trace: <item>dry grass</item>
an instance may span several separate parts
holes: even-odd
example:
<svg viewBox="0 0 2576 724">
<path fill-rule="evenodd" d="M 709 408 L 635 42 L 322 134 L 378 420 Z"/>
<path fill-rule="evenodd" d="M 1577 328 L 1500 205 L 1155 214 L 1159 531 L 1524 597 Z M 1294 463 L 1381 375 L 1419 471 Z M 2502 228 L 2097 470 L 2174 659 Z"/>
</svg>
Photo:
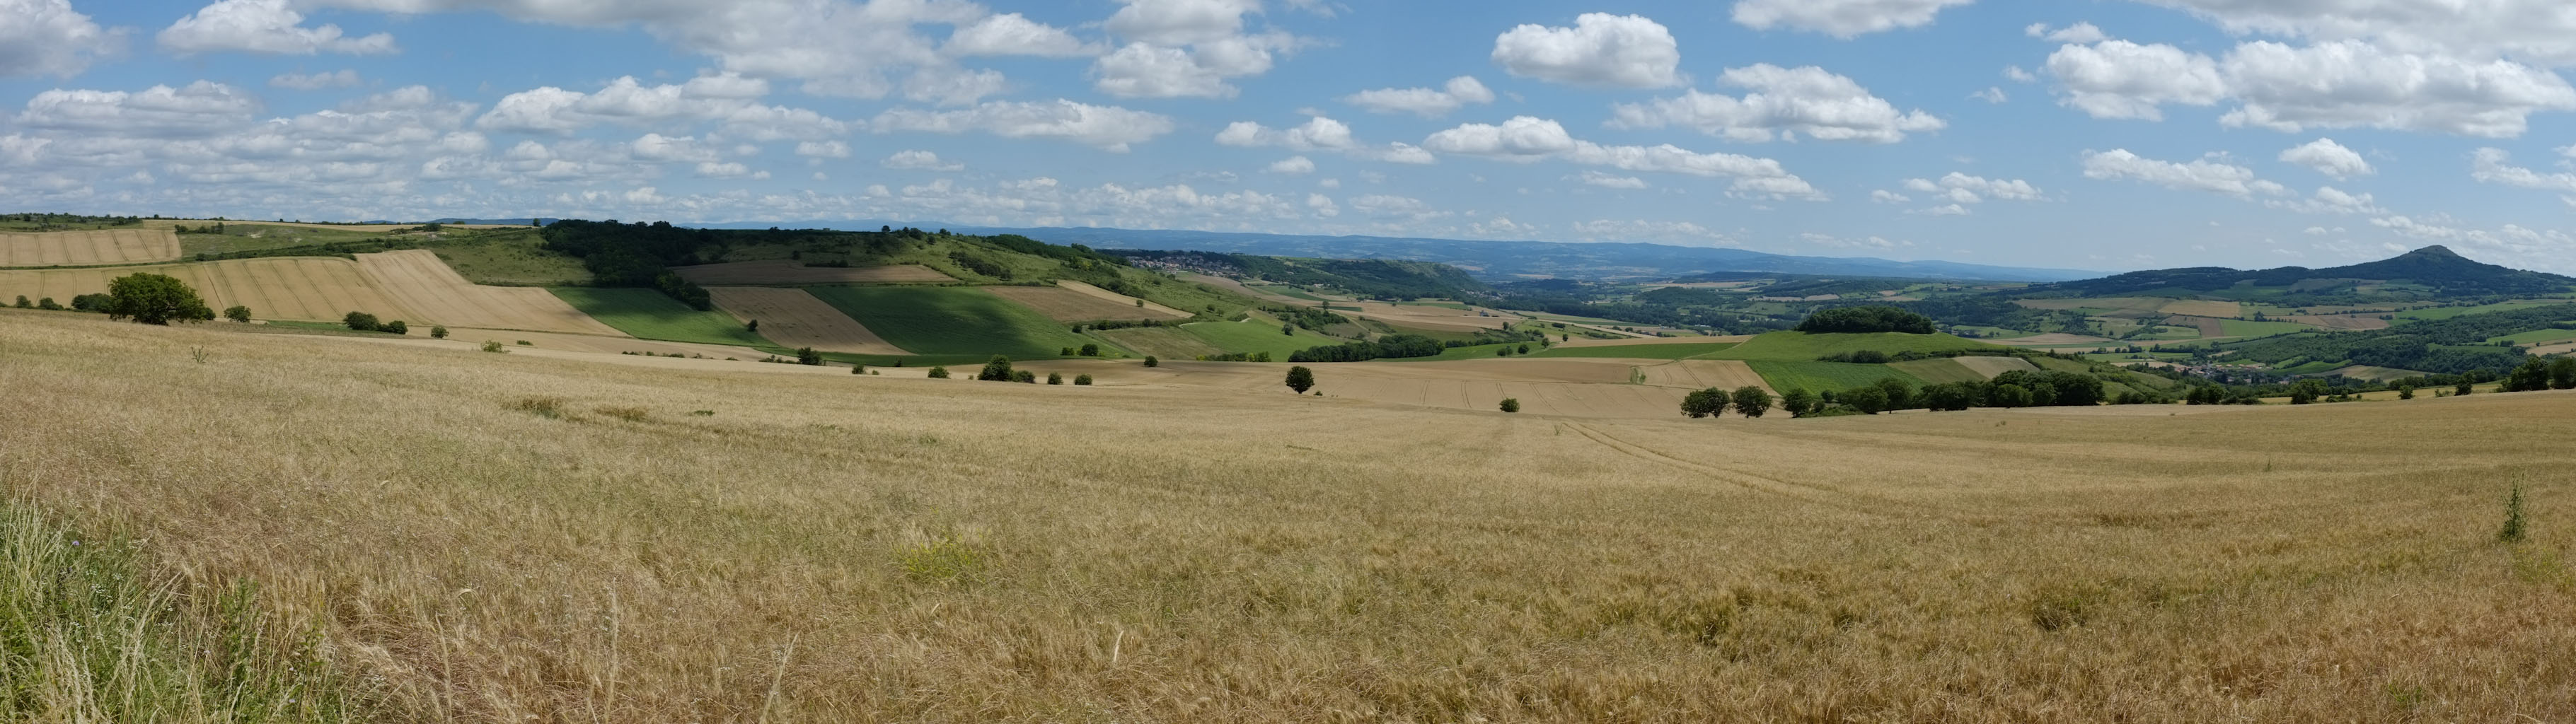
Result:
<svg viewBox="0 0 2576 724">
<path fill-rule="evenodd" d="M 400 305 L 418 315 L 421 320 L 468 328 L 557 332 L 623 337 L 627 334 L 587 316 L 545 289 L 485 286 L 472 284 L 429 250 L 404 250 L 354 255 L 368 279 Z"/>
<path fill-rule="evenodd" d="M 39 266 L 116 264 L 176 260 L 180 255 L 180 245 L 175 235 L 166 229 L 106 229 L 82 231 L 42 233 L 0 233 L 0 266 L 26 267 Z"/>
<path fill-rule="evenodd" d="M 281 626 L 320 626 L 333 656 L 381 679 L 411 718 L 466 721 L 1962 721 L 2564 721 L 2576 717 L 2576 584 L 2564 561 L 2576 531 L 2566 438 L 2576 394 L 2545 393 L 2162 415 L 2010 411 L 1793 421 L 1614 421 L 1430 410 L 1217 389 L 1082 387 L 628 368 L 567 359 L 192 328 L 144 328 L 71 315 L 0 312 L 0 484 L 47 509 L 144 535 L 168 570 L 191 581 L 260 580 Z M 2526 485 L 2534 538 L 2516 547 L 2494 542 L 2507 485 Z M 642 421 L 529 414 L 511 404 L 560 397 L 560 410 L 644 409 Z"/>
<path fill-rule="evenodd" d="M 214 310 L 244 304 L 260 319 L 339 321 L 349 311 L 365 311 L 387 320 L 421 321 L 425 318 L 400 303 L 348 259 L 314 257 L 246 259 L 165 265 L 0 271 L 0 299 L 21 294 L 34 298 L 51 297 L 67 305 L 78 294 L 105 293 L 112 279 L 140 272 L 170 275 L 190 284 Z"/>
</svg>

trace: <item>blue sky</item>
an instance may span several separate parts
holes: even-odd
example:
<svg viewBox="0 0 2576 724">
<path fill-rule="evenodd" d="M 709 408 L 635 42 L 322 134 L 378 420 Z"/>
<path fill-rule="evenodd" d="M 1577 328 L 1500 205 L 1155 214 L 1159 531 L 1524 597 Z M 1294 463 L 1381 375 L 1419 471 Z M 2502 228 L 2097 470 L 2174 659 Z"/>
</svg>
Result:
<svg viewBox="0 0 2576 724">
<path fill-rule="evenodd" d="M 125 0 L 0 0 L 0 195 L 11 209 L 334 220 L 534 215 L 695 222 L 879 219 L 1004 226 L 1092 226 L 1671 244 L 2109 270 L 2188 265 L 2332 266 L 2438 242 L 2498 264 L 2576 273 L 2576 86 L 2576 10 L 2561 0 L 1738 0 L 1731 2 L 1337 2 L 1333 0 L 1081 0 L 1037 4 L 940 0 Z"/>
</svg>

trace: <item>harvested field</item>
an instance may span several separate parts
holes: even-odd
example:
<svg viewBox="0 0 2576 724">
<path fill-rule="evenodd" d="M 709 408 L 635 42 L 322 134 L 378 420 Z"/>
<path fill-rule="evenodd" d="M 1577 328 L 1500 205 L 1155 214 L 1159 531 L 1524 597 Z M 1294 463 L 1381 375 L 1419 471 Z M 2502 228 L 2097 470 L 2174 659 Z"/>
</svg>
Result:
<svg viewBox="0 0 2576 724">
<path fill-rule="evenodd" d="M 744 322 L 758 320 L 760 336 L 785 347 L 795 348 L 810 347 L 818 350 L 861 354 L 907 356 L 912 354 L 884 340 L 860 323 L 801 289 L 761 287 L 707 287 L 717 307 Z"/>
<path fill-rule="evenodd" d="M 673 272 L 690 281 L 705 286 L 813 285 L 830 284 L 909 283 L 947 283 L 957 280 L 928 267 L 913 265 L 853 268 L 809 267 L 790 260 L 766 260 L 673 267 Z"/>
<path fill-rule="evenodd" d="M 1189 315 L 1169 313 L 1158 309 L 1159 305 L 1138 308 L 1133 301 L 1123 302 L 1111 301 L 1117 295 L 1099 296 L 1064 287 L 988 286 L 981 289 L 1024 306 L 1058 322 L 1073 322 L 1107 320 L 1168 319 L 1185 318 Z"/>
<path fill-rule="evenodd" d="M 1718 388 L 1732 390 L 1747 386 L 1759 387 L 1770 390 L 1768 383 L 1745 362 L 1732 360 L 1685 360 L 1663 364 L 1640 365 L 1636 368 L 1645 378 L 1644 384 L 1689 389 Z"/>
<path fill-rule="evenodd" d="M 1060 288 L 1074 291 L 1106 300 L 1125 308 L 1134 309 L 1138 308 L 1139 298 L 1121 294 L 1079 281 L 1069 280 L 1057 280 L 1056 285 Z M 1141 309 L 1155 314 L 1174 319 L 1190 318 L 1194 314 L 1149 301 L 1144 301 Z"/>
<path fill-rule="evenodd" d="M 2046 346 L 2084 344 L 2110 342 L 2109 338 L 2061 333 L 2050 333 L 2012 339 L 1998 340 L 1986 340 L 1994 344 L 2013 346 Z"/>
<path fill-rule="evenodd" d="M 421 321 L 474 328 L 564 332 L 622 337 L 627 335 L 584 314 L 543 288 L 477 286 L 469 282 L 428 250 L 403 250 L 357 255 L 357 263 L 369 277 Z"/>
<path fill-rule="evenodd" d="M 1737 335 L 1733 336 L 1711 336 L 1680 338 L 1657 338 L 1653 337 L 1610 339 L 1576 339 L 1558 343 L 1550 349 L 1565 348 L 1584 348 L 1634 346 L 1645 346 L 1663 344 L 1688 344 L 1693 345 L 1713 343 L 1742 343 L 1752 339 L 1753 335 Z M 1646 355 L 1652 358 L 1659 355 Z"/>
<path fill-rule="evenodd" d="M 773 354 L 748 347 L 638 339 L 630 337 L 451 327 L 448 343 L 467 343 L 478 347 L 483 341 L 497 341 L 516 351 L 543 350 L 553 352 L 618 355 L 630 352 L 658 354 L 699 355 L 716 359 L 760 360 Z M 412 325 L 407 336 L 415 340 L 428 338 L 428 325 Z M 518 341 L 529 341 L 531 346 L 518 346 Z"/>
<path fill-rule="evenodd" d="M 2385 382 L 2410 377 L 2424 376 L 2426 373 L 2416 371 L 2393 368 L 2357 365 L 2334 370 L 2326 374 L 2379 382 Z"/>
<path fill-rule="evenodd" d="M 1089 330 L 1084 333 L 1105 340 L 1141 355 L 1151 355 L 1166 359 L 1193 360 L 1201 355 L 1211 356 L 1227 354 L 1228 350 L 1223 349 L 1198 336 L 1176 327 L 1132 327 L 1112 330 Z"/>
<path fill-rule="evenodd" d="M 2211 300 L 2178 300 L 2163 305 L 2155 311 L 2170 315 L 2227 318 L 2237 317 L 2243 314 L 2242 304 L 2238 302 Z"/>
<path fill-rule="evenodd" d="M 2392 325 L 2391 320 L 2383 319 L 2377 314 L 2352 314 L 2350 315 L 2301 315 L 2280 317 L 2282 320 L 2321 327 L 2334 330 L 2358 330 L 2362 331 L 2384 329 Z"/>
<path fill-rule="evenodd" d="M 66 266 L 139 263 L 172 261 L 181 257 L 177 236 L 167 229 L 125 228 L 100 230 L 38 233 L 0 233 L 0 266 L 13 267 Z"/>
<path fill-rule="evenodd" d="M 337 258 L 286 257 L 159 265 L 46 270 L 0 270 L 0 299 L 22 294 L 32 298 L 51 297 L 66 305 L 78 294 L 106 293 L 110 279 L 142 271 L 176 277 L 196 289 L 212 309 L 219 311 L 233 305 L 248 306 L 256 318 L 307 321 L 339 321 L 350 311 L 365 311 L 386 320 L 426 321 L 420 314 L 392 296 L 355 262 Z"/>
<path fill-rule="evenodd" d="M 1991 378 L 1991 376 L 1968 366 L 1955 359 L 1946 358 L 1893 362 L 1887 366 L 1930 384 L 1937 384 L 1959 382 L 1980 382 Z"/>
<path fill-rule="evenodd" d="M 1959 364 L 1981 375 L 1983 379 L 1990 379 L 2009 371 L 2038 372 L 2039 368 L 2027 361 L 2016 357 L 1977 356 L 1963 356 L 1953 359 Z"/>
<path fill-rule="evenodd" d="M 1495 360 L 1444 362 L 1374 362 L 1313 365 L 1319 390 L 1332 397 L 1386 404 L 1491 412 L 1502 398 L 1518 398 L 1525 414 L 1602 418 L 1664 417 L 1675 414 L 1685 388 L 1628 384 L 1632 367 L 1624 363 L 1571 360 Z M 1165 383 L 1288 395 L 1280 380 L 1287 365 L 1246 363 L 1164 362 Z"/>
</svg>

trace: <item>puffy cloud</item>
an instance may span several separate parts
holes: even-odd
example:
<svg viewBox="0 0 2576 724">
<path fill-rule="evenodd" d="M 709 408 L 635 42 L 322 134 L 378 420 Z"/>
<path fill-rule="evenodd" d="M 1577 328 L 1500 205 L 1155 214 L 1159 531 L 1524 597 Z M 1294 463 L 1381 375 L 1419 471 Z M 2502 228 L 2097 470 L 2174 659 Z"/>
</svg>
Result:
<svg viewBox="0 0 2576 724">
<path fill-rule="evenodd" d="M 1275 54 L 1294 51 L 1301 41 L 1283 32 L 1247 33 L 1243 16 L 1260 10 L 1259 0 L 1121 0 L 1125 5 L 1104 24 L 1104 28 L 1132 42 L 1095 61 L 1092 68 L 1096 89 L 1115 96 L 1134 98 L 1196 97 L 1229 98 L 1240 92 L 1228 79 L 1263 74 L 1272 68 Z"/>
<path fill-rule="evenodd" d="M 2279 154 L 2278 160 L 2303 166 L 2338 180 L 2375 174 L 2375 169 L 2359 154 L 2337 143 L 2329 138 L 2320 138 L 2312 142 L 2285 150 Z"/>
<path fill-rule="evenodd" d="M 1905 180 L 1904 185 L 1907 189 L 1923 193 L 1938 194 L 1940 198 L 1959 203 L 1980 203 L 1988 199 L 2023 201 L 2037 201 L 2044 197 L 2043 193 L 2027 181 L 2015 179 L 1990 179 L 1952 172 L 1936 180 L 1916 178 Z M 1905 197 L 1889 194 L 1901 201 Z"/>
<path fill-rule="evenodd" d="M 1680 55 L 1677 42 L 1666 27 L 1642 16 L 1589 13 L 1578 16 L 1576 26 L 1570 28 L 1523 24 L 1498 36 L 1490 59 L 1514 75 L 1573 85 L 1644 88 L 1677 86 L 1684 82 L 1678 70 Z"/>
<path fill-rule="evenodd" d="M 344 69 L 339 71 L 322 73 L 306 74 L 289 73 L 272 77 L 268 82 L 270 86 L 302 90 L 318 90 L 330 88 L 342 88 L 356 86 L 362 81 L 359 75 L 354 69 Z"/>
<path fill-rule="evenodd" d="M 2398 53 L 2358 41 L 2338 41 L 2300 47 L 2271 42 L 2241 43 L 2221 61 L 2170 46 L 2111 40 L 2088 45 L 2066 45 L 2051 55 L 2047 67 L 2067 91 L 2066 103 L 2097 117 L 2159 120 L 2163 103 L 2207 106 L 2232 98 L 2240 105 L 2221 117 L 2222 124 L 2296 132 L 2309 128 L 2371 127 L 2512 138 L 2524 133 L 2530 113 L 2576 109 L 2576 89 L 2549 71 L 2505 60 L 2467 61 L 2455 57 Z"/>
<path fill-rule="evenodd" d="M 2562 0 L 2479 0 L 2472 2 L 2430 2 L 2419 0 L 2303 0 L 2294 3 L 2269 0 L 2141 0 L 2148 3 L 2190 11 L 2236 34 L 2268 34 L 2319 41 L 2364 40 L 2399 52 L 2449 55 L 2474 58 L 2516 57 L 2550 66 L 2576 64 L 2576 17 Z"/>
<path fill-rule="evenodd" d="M 1364 91 L 1344 98 L 1344 102 L 1378 113 L 1411 113 L 1428 118 L 1437 118 L 1467 104 L 1486 104 L 1496 100 L 1493 92 L 1472 76 L 1459 76 L 1448 81 L 1442 89 L 1420 88 L 1389 88 Z"/>
<path fill-rule="evenodd" d="M 399 51 L 389 33 L 376 33 L 362 37 L 348 38 L 338 26 L 329 24 L 313 28 L 300 27 L 304 16 L 290 7 L 287 0 L 220 0 L 178 20 L 158 34 L 157 43 L 164 49 L 181 55 L 228 51 L 308 55 L 324 52 L 360 54 L 389 54 Z"/>
<path fill-rule="evenodd" d="M 2122 148 L 2107 152 L 2087 151 L 2082 159 L 2085 177 L 2102 180 L 2125 179 L 2141 181 L 2175 189 L 2208 191 L 2249 198 L 2257 193 L 2282 196 L 2287 190 L 2272 182 L 2259 180 L 2251 169 L 2206 159 L 2180 163 L 2143 158 Z"/>
<path fill-rule="evenodd" d="M 139 92 L 55 89 L 36 94 L 16 120 L 19 125 L 36 129 L 86 131 L 105 134 L 149 137 L 211 135 L 248 121 L 261 106 L 257 99 L 229 85 L 200 80 L 178 89 L 160 84 Z"/>
<path fill-rule="evenodd" d="M 1609 167 L 1621 170 L 1734 178 L 1730 192 L 1748 196 L 1822 200 L 1826 196 L 1803 180 L 1785 171 L 1777 161 L 1723 153 L 1696 153 L 1667 144 L 1656 146 L 1608 146 L 1572 138 L 1558 122 L 1521 115 L 1499 125 L 1472 123 L 1433 133 L 1422 145 L 1435 151 L 1523 162 L 1554 159 L 1582 165 Z"/>
<path fill-rule="evenodd" d="M 851 148 L 847 143 L 840 141 L 807 141 L 798 144 L 794 149 L 795 155 L 817 160 L 825 158 L 838 159 L 846 159 L 852 156 Z"/>
<path fill-rule="evenodd" d="M 1852 140 L 1885 143 L 1902 141 L 1906 133 L 1939 130 L 1947 123 L 1922 111 L 1903 112 L 1850 79 L 1810 65 L 1792 69 L 1761 63 L 1751 67 L 1728 69 L 1720 78 L 1721 83 L 1753 90 L 1742 98 L 1689 90 L 1681 97 L 1614 106 L 1611 127 L 1627 129 L 1685 126 L 1732 140 L 1758 142 L 1780 139 L 1793 140 L 1799 133 L 1818 140 Z"/>
<path fill-rule="evenodd" d="M 2079 22 L 2074 25 L 2063 28 L 2053 29 L 2046 23 L 2035 23 L 2025 28 L 2025 35 L 2055 42 L 2078 44 L 2098 43 L 2109 38 L 2099 28 L 2088 22 Z"/>
<path fill-rule="evenodd" d="M 656 133 L 648 133 L 629 143 L 631 154 L 637 159 L 661 162 L 710 162 L 718 160 L 718 154 L 693 137 L 666 137 Z"/>
<path fill-rule="evenodd" d="M 1646 189 L 1648 185 L 1642 178 L 1621 176 L 1588 170 L 1579 175 L 1579 180 L 1587 185 L 1605 188 L 1628 190 Z"/>
<path fill-rule="evenodd" d="M 1911 202 L 1911 197 L 1890 191 L 1884 190 L 1872 190 L 1871 199 L 1873 203 L 1895 204 Z"/>
<path fill-rule="evenodd" d="M 1728 235 L 1693 222 L 1598 219 L 1570 224 L 1570 229 L 1577 239 L 1589 242 L 1621 242 L 1652 241 L 1704 246 L 1734 246 L 1737 242 Z"/>
<path fill-rule="evenodd" d="M 2000 104 L 2009 101 L 2006 93 L 1998 87 L 1990 87 L 1982 91 L 1971 93 L 1969 98 L 1986 101 L 1991 104 Z"/>
<path fill-rule="evenodd" d="M 1018 139 L 1054 139 L 1071 141 L 1115 152 L 1127 152 L 1134 143 L 1144 142 L 1173 131 L 1174 122 L 1163 115 L 1110 106 L 1097 106 L 1061 99 L 1051 102 L 989 102 L 964 110 L 935 112 L 912 109 L 894 109 L 881 113 L 869 125 L 876 132 L 909 131 L 953 134 L 973 131 Z"/>
<path fill-rule="evenodd" d="M 2328 186 L 2321 186 L 2310 198 L 2304 199 L 2266 201 L 2267 206 L 2306 213 L 2364 214 L 2386 214 L 2387 210 L 2378 206 L 2372 194 L 2347 192 Z"/>
<path fill-rule="evenodd" d="M 2576 263 L 2571 263 L 2570 249 L 2576 249 L 2576 237 L 2557 230 L 2536 230 L 2508 223 L 2495 230 L 2472 228 L 2452 219 L 2438 216 L 2422 219 L 2401 215 L 2392 215 L 2370 219 L 2373 226 L 2410 238 L 2439 243 L 2461 243 L 2511 256 L 2533 266 L 2564 271 L 2576 269 Z"/>
<path fill-rule="evenodd" d="M 1740 0 L 1733 7 L 1732 20 L 1760 31 L 1780 27 L 1821 33 L 1845 39 L 1868 33 L 1921 26 L 1931 23 L 1943 8 L 1969 4 L 1974 0 Z"/>
<path fill-rule="evenodd" d="M 961 163 L 944 162 L 935 152 L 924 150 L 904 150 L 896 153 L 881 161 L 881 166 L 889 169 L 951 172 L 964 170 L 965 166 Z"/>
<path fill-rule="evenodd" d="M 2576 173 L 2546 173 L 2527 168 L 2510 165 L 2510 154 L 2500 149 L 2492 148 L 2480 148 L 2473 152 L 2472 178 L 2483 183 L 2547 190 L 2576 194 Z"/>
<path fill-rule="evenodd" d="M 1125 4 L 1103 24 L 1106 29 L 1121 36 L 1145 42 L 1166 45 L 1182 45 L 1211 42 L 1241 34 L 1244 28 L 1243 15 L 1260 12 L 1260 0 L 1120 0 Z"/>
<path fill-rule="evenodd" d="M 1842 237 L 1826 234 L 1809 232 L 1799 235 L 1803 241 L 1810 245 L 1830 248 L 1872 251 L 1892 251 L 1913 246 L 1911 241 L 1892 240 L 1877 236 L 1855 237 Z"/>
<path fill-rule="evenodd" d="M 943 52 L 958 56 L 996 56 L 1019 55 L 1050 57 L 1077 57 L 1093 55 L 1096 51 L 1064 30 L 1030 20 L 1018 12 L 989 16 L 970 25 L 959 27 L 942 47 Z"/>
<path fill-rule="evenodd" d="M 74 10 L 69 0 L 0 0 L 0 42 L 0 77 L 48 75 L 66 77 L 78 74 L 99 56 L 115 52 L 121 45 L 122 35 L 102 28 L 88 16 Z"/>
<path fill-rule="evenodd" d="M 617 79 L 593 94 L 547 86 L 510 94 L 475 122 L 478 127 L 490 130 L 564 134 L 606 123 L 637 125 L 682 120 L 718 121 L 731 133 L 763 140 L 818 138 L 845 133 L 849 125 L 809 110 L 761 105 L 753 101 L 768 90 L 765 81 L 728 74 L 697 78 L 682 84 L 644 85 L 630 76 Z"/>
<path fill-rule="evenodd" d="M 1316 167 L 1312 160 L 1299 154 L 1268 165 L 1267 170 L 1273 173 L 1300 175 L 1314 172 Z"/>
<path fill-rule="evenodd" d="M 1244 147 L 1281 146 L 1300 151 L 1321 150 L 1346 150 L 1358 146 L 1348 125 L 1328 117 L 1316 116 L 1304 124 L 1286 129 L 1272 129 L 1255 122 L 1235 122 L 1215 136 L 1215 141 L 1221 145 Z"/>
</svg>

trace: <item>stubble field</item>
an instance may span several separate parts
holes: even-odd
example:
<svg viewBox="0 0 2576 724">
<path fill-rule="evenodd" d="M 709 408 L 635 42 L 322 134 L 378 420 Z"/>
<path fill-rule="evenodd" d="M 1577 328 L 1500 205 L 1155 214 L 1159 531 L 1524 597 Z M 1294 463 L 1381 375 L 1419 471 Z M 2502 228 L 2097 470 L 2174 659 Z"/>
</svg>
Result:
<svg viewBox="0 0 2576 724">
<path fill-rule="evenodd" d="M 2561 721 L 2576 717 L 2576 581 L 2565 563 L 2576 513 L 2565 482 L 2576 392 L 2299 407 L 2033 410 L 1784 421 L 1615 420 L 1435 410 L 1170 384 L 1076 387 L 850 376 L 725 374 L 711 361 L 654 369 L 328 338 L 110 324 L 92 316 L 0 310 L 0 487 L 22 503 L 142 539 L 153 570 L 203 584 L 253 579 L 278 631 L 315 631 L 328 663 L 361 674 L 388 718 L 465 721 L 1959 721 Z M 2494 541 L 2507 485 L 2527 485 L 2534 539 L 2514 546 Z"/>
<path fill-rule="evenodd" d="M 424 321 L 418 313 L 399 303 L 352 261 L 337 258 L 291 257 L 232 260 L 185 264 L 46 270 L 0 270 L 0 298 L 23 294 L 31 298 L 52 298 L 67 306 L 76 295 L 107 292 L 110 280 L 142 271 L 176 277 L 198 291 L 212 309 L 219 311 L 236 304 L 250 307 L 257 318 L 310 321 L 338 321 L 349 311 L 365 311 L 387 320 Z"/>
<path fill-rule="evenodd" d="M 176 260 L 181 255 L 177 237 L 167 229 L 128 228 L 81 231 L 38 233 L 0 233 L 0 266 L 19 267 L 119 264 Z"/>
</svg>

